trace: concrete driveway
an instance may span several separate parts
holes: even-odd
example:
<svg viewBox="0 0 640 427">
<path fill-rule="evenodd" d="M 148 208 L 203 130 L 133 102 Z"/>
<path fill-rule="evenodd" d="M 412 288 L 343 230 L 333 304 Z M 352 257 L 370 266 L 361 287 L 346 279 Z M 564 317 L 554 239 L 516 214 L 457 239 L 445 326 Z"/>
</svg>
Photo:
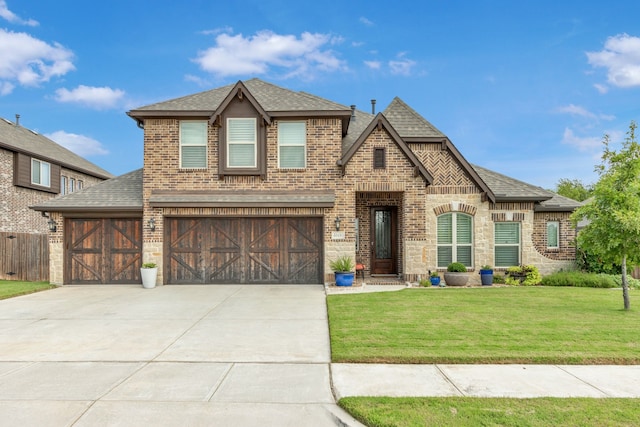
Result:
<svg viewBox="0 0 640 427">
<path fill-rule="evenodd" d="M 0 301 L 0 425 L 41 426 L 130 426 L 134 425 L 191 426 L 298 426 L 303 424 L 316 426 L 359 425 L 334 403 L 330 381 L 330 349 L 324 287 L 318 286 L 163 286 L 148 290 L 138 286 L 66 286 L 53 290 Z"/>
</svg>

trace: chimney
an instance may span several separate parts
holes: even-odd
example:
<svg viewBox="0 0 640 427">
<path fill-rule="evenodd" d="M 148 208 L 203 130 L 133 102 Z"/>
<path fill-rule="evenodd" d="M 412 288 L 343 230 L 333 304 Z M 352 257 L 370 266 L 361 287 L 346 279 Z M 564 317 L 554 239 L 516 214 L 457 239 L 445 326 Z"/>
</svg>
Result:
<svg viewBox="0 0 640 427">
<path fill-rule="evenodd" d="M 351 108 L 351 119 L 354 120 L 355 120 L 356 116 L 355 115 L 356 105 L 352 105 L 350 106 Z"/>
<path fill-rule="evenodd" d="M 20 126 L 19 120 L 20 118 L 20 114 L 15 114 L 15 118 L 16 118 L 15 124 L 16 126 Z"/>
<path fill-rule="evenodd" d="M 376 115 L 375 114 L 375 109 L 376 101 L 377 100 L 373 99 L 371 101 L 372 110 L 372 114 Z"/>
</svg>

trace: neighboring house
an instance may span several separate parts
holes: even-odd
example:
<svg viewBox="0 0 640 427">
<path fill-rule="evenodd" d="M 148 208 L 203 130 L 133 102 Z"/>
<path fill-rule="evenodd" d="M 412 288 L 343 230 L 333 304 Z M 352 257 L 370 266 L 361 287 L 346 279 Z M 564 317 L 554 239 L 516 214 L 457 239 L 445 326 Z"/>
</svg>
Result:
<svg viewBox="0 0 640 427">
<path fill-rule="evenodd" d="M 34 206 L 35 210 L 51 212 L 60 227 L 51 236 L 51 280 L 55 283 L 117 283 L 138 282 L 141 262 L 157 262 L 161 283 L 321 283 L 334 281 L 328 261 L 345 253 L 366 265 L 366 274 L 400 276 L 407 281 L 416 281 L 430 270 L 444 270 L 451 261 L 463 262 L 471 272 L 488 263 L 500 270 L 516 264 L 535 264 L 544 274 L 572 265 L 576 255 L 571 243 L 576 235 L 568 216 L 580 203 L 469 163 L 444 134 L 397 97 L 382 113 L 371 114 L 302 92 L 295 92 L 255 79 L 136 109 L 128 113 L 144 131 L 144 168 L 82 191 Z M 470 275 L 479 283 L 479 274 Z"/>
<path fill-rule="evenodd" d="M 0 279 L 33 280 L 48 280 L 50 270 L 48 232 L 55 224 L 49 222 L 48 214 L 33 211 L 28 207 L 42 203 L 59 195 L 76 191 L 113 177 L 113 175 L 66 149 L 49 139 L 20 125 L 17 116 L 16 123 L 0 117 Z"/>
</svg>

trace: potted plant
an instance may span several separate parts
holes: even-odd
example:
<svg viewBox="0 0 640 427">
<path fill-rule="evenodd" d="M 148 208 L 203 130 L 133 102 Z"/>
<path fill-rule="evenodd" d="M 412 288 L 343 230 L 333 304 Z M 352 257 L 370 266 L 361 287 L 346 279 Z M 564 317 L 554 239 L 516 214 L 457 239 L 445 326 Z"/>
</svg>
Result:
<svg viewBox="0 0 640 427">
<path fill-rule="evenodd" d="M 354 279 L 355 271 L 354 273 L 355 265 L 353 260 L 349 255 L 344 255 L 334 260 L 330 261 L 330 268 L 334 271 L 335 277 L 335 281 L 337 286 L 352 286 Z"/>
<path fill-rule="evenodd" d="M 465 286 L 468 280 L 467 269 L 464 264 L 458 262 L 454 262 L 449 264 L 447 268 L 447 272 L 444 273 L 444 279 L 447 286 Z"/>
<path fill-rule="evenodd" d="M 143 263 L 141 269 L 140 268 L 141 273 L 142 283 L 143 287 L 147 289 L 153 288 L 156 286 L 157 272 L 157 267 L 156 263 L 151 262 L 149 263 Z"/>
<path fill-rule="evenodd" d="M 481 284 L 484 286 L 491 286 L 493 283 L 493 269 L 492 267 L 488 265 L 483 265 L 485 266 L 482 266 L 479 272 L 481 280 Z"/>
<path fill-rule="evenodd" d="M 430 281 L 432 286 L 439 286 L 440 284 L 441 279 L 438 272 L 436 271 L 434 271 L 430 273 Z"/>
</svg>

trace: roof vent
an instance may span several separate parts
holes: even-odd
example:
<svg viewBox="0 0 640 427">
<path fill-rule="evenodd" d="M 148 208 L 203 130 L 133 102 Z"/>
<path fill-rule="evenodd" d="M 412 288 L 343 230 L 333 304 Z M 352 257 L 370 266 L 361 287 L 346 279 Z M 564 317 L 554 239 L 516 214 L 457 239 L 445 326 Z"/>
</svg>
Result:
<svg viewBox="0 0 640 427">
<path fill-rule="evenodd" d="M 372 114 L 376 115 L 375 114 L 375 110 L 376 100 L 374 99 L 371 100 Z"/>
<path fill-rule="evenodd" d="M 20 114 L 15 114 L 15 118 L 16 118 L 15 124 L 16 126 L 20 126 L 19 120 L 20 118 Z"/>
<path fill-rule="evenodd" d="M 356 116 L 355 115 L 356 105 L 352 105 L 350 106 L 351 108 L 351 119 L 354 120 L 355 120 Z"/>
</svg>

